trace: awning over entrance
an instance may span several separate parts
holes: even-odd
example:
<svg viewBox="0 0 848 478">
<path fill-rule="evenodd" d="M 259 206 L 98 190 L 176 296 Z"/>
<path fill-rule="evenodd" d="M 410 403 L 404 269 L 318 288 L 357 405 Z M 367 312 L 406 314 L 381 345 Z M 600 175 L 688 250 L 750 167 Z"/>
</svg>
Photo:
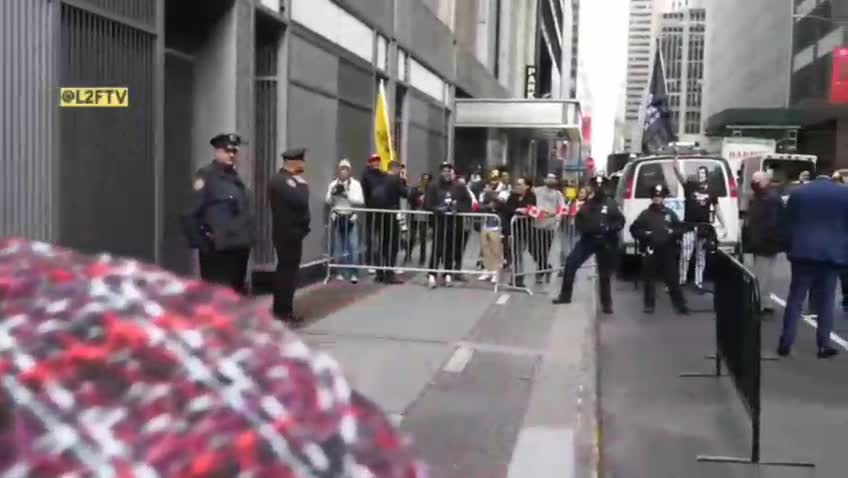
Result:
<svg viewBox="0 0 848 478">
<path fill-rule="evenodd" d="M 573 142 L 582 142 L 582 117 L 579 102 L 572 100 L 530 99 L 457 99 L 455 107 L 455 128 L 492 128 L 505 130 L 512 136 L 524 137 L 530 139 L 567 140 Z"/>
</svg>

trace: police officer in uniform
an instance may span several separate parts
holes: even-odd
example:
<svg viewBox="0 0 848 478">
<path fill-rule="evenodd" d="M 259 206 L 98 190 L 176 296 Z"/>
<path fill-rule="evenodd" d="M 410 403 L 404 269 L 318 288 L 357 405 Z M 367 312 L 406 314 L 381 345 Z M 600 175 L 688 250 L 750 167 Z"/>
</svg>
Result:
<svg viewBox="0 0 848 478">
<path fill-rule="evenodd" d="M 607 182 L 600 176 L 593 181 L 589 197 L 578 212 L 575 219 L 575 225 L 581 237 L 565 261 L 562 286 L 558 297 L 554 300 L 554 304 L 566 304 L 571 302 L 574 282 L 577 271 L 591 255 L 595 255 L 598 269 L 600 300 L 604 314 L 612 314 L 611 277 L 618 245 L 618 234 L 624 227 L 625 219 L 613 198 L 608 197 L 606 193 Z"/>
<path fill-rule="evenodd" d="M 655 286 L 654 281 L 657 274 L 661 274 L 670 294 L 673 305 L 679 314 L 686 316 L 689 312 L 678 279 L 677 260 L 678 240 L 686 228 L 674 212 L 663 204 L 670 190 L 664 184 L 658 184 L 651 189 L 651 205 L 640 214 L 630 227 L 631 235 L 639 242 L 643 257 L 642 266 L 644 293 L 644 308 L 646 313 L 653 313 L 655 306 Z"/>
<path fill-rule="evenodd" d="M 274 281 L 273 313 L 279 318 L 286 321 L 300 321 L 294 314 L 293 304 L 297 275 L 301 261 L 303 240 L 310 232 L 309 186 L 301 176 L 305 171 L 305 148 L 290 149 L 283 154 L 284 164 L 282 169 L 269 183 L 269 199 L 272 215 L 272 234 L 278 261 Z"/>
<path fill-rule="evenodd" d="M 252 196 L 236 170 L 240 145 L 245 143 L 237 133 L 215 135 L 210 142 L 214 149 L 214 160 L 208 165 L 199 169 L 194 176 L 191 206 L 181 219 L 183 229 L 191 247 L 199 251 L 200 274 L 203 280 L 228 286 L 241 293 L 246 293 L 245 282 L 250 251 L 255 239 L 255 220 Z"/>
</svg>

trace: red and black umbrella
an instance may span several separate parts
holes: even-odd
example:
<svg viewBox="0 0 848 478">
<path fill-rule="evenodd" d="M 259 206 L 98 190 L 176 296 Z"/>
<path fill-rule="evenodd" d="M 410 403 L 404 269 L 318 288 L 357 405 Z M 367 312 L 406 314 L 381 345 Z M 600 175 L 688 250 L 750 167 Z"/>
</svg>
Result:
<svg viewBox="0 0 848 478">
<path fill-rule="evenodd" d="M 412 455 L 407 440 L 401 437 L 378 408 L 351 388 L 333 358 L 310 350 L 298 337 L 257 304 L 227 289 L 183 278 L 133 260 L 84 255 L 42 243 L 13 239 L 0 241 L 0 475 L 14 477 L 216 478 L 357 477 L 423 477 L 423 467 Z"/>
</svg>

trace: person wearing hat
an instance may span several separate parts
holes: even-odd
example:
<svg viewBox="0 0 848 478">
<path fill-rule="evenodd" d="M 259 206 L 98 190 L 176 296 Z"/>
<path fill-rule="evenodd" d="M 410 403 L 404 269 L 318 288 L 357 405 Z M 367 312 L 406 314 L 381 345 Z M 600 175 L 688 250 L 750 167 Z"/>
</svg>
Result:
<svg viewBox="0 0 848 478">
<path fill-rule="evenodd" d="M 201 279 L 206 281 L 228 286 L 241 293 L 245 293 L 248 262 L 251 248 L 255 240 L 255 216 L 252 195 L 236 170 L 239 154 L 239 146 L 245 143 L 237 133 L 216 134 L 209 142 L 215 150 L 213 162 L 195 172 L 190 208 L 181 217 L 183 230 L 191 247 L 198 250 Z"/>
<path fill-rule="evenodd" d="M 624 228 L 625 218 L 613 198 L 606 196 L 606 181 L 600 175 L 591 185 L 587 200 L 576 214 L 575 225 L 580 238 L 566 259 L 563 274 L 563 279 L 559 295 L 554 301 L 555 304 L 566 304 L 571 302 L 574 283 L 577 271 L 591 255 L 595 255 L 598 270 L 600 301 L 604 314 L 612 314 L 611 274 L 614 267 L 619 232 Z"/>
<path fill-rule="evenodd" d="M 398 161 L 391 161 L 387 172 L 378 180 L 373 183 L 370 190 L 371 207 L 382 210 L 373 214 L 372 228 L 372 250 L 374 256 L 369 264 L 378 266 L 375 281 L 387 284 L 401 284 L 394 271 L 400 246 L 401 226 L 399 217 L 404 217 L 398 213 L 392 213 L 386 211 L 399 211 L 402 198 L 408 198 L 408 191 L 403 164 Z"/>
<path fill-rule="evenodd" d="M 282 156 L 284 163 L 279 173 L 269 181 L 268 191 L 272 220 L 272 235 L 277 257 L 277 264 L 274 281 L 273 313 L 282 320 L 295 322 L 301 320 L 294 315 L 293 302 L 297 276 L 301 261 L 303 240 L 310 232 L 309 186 L 301 176 L 305 171 L 306 150 L 301 147 L 284 152 Z"/>
<path fill-rule="evenodd" d="M 678 280 L 677 259 L 677 242 L 684 230 L 684 225 L 673 211 L 665 206 L 664 200 L 671 193 L 665 184 L 657 184 L 651 190 L 651 204 L 637 218 L 630 227 L 631 235 L 638 241 L 643 252 L 642 270 L 644 289 L 644 309 L 646 313 L 653 313 L 655 306 L 655 280 L 657 273 L 661 274 L 670 294 L 673 305 L 679 314 L 686 316 L 689 312 Z"/>
<path fill-rule="evenodd" d="M 472 199 L 468 188 L 455 180 L 454 166 L 446 162 L 440 166 L 440 176 L 438 180 L 431 184 L 425 197 L 425 208 L 435 214 L 433 225 L 434 244 L 430 259 L 430 270 L 436 270 L 443 264 L 445 286 L 450 286 L 453 280 L 452 273 L 461 268 L 461 264 L 456 263 L 457 251 L 462 249 L 463 227 L 462 218 L 455 214 L 470 211 L 472 206 Z M 434 289 L 438 284 L 438 276 L 432 272 L 428 277 L 428 285 Z"/>
<path fill-rule="evenodd" d="M 331 211 L 330 215 L 332 228 L 331 233 L 334 246 L 335 258 L 339 263 L 353 266 L 358 265 L 358 242 L 357 225 L 358 214 L 350 210 L 364 206 L 364 198 L 360 183 L 351 176 L 351 163 L 346 159 L 342 159 L 339 163 L 337 169 L 337 178 L 330 182 L 325 200 Z M 336 278 L 344 281 L 344 273 L 348 274 L 350 281 L 355 284 L 358 282 L 358 269 L 352 267 L 346 271 L 342 271 Z"/>
</svg>

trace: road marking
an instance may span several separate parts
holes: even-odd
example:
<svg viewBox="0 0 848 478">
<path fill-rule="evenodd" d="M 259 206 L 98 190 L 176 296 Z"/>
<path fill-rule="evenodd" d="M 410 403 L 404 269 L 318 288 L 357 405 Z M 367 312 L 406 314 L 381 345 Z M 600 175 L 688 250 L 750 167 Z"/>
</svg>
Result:
<svg viewBox="0 0 848 478">
<path fill-rule="evenodd" d="M 511 295 L 507 294 L 503 294 L 497 299 L 496 304 L 499 305 L 505 305 L 508 301 Z"/>
<path fill-rule="evenodd" d="M 443 371 L 451 373 L 461 373 L 469 362 L 473 355 L 473 349 L 465 346 L 460 346 L 455 351 L 443 368 Z"/>
<path fill-rule="evenodd" d="M 847 341 L 835 333 L 831 331 L 830 339 L 848 352 L 848 341 Z M 817 328 L 816 315 L 803 315 L 802 317 L 803 321 L 815 329 Z M 770 294 L 770 299 L 777 304 L 784 308 L 786 307 L 786 301 L 774 293 Z"/>
</svg>

